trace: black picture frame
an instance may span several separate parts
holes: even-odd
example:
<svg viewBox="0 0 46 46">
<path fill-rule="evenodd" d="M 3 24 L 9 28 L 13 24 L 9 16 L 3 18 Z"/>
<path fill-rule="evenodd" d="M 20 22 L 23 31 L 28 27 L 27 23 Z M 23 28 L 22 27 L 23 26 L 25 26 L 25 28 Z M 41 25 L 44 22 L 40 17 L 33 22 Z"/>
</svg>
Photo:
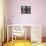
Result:
<svg viewBox="0 0 46 46">
<path fill-rule="evenodd" d="M 31 6 L 21 6 L 21 14 L 31 14 Z"/>
</svg>

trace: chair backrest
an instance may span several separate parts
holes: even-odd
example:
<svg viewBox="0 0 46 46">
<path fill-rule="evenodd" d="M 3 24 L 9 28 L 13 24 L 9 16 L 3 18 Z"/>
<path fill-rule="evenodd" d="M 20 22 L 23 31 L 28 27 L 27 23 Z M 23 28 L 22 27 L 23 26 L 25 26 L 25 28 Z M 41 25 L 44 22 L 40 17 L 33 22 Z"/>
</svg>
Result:
<svg viewBox="0 0 46 46">
<path fill-rule="evenodd" d="M 24 35 L 24 31 L 25 32 L 23 28 L 23 26 L 19 25 L 15 25 L 12 30 L 13 32 L 12 31 L 13 35 L 17 36 L 21 36 Z"/>
</svg>

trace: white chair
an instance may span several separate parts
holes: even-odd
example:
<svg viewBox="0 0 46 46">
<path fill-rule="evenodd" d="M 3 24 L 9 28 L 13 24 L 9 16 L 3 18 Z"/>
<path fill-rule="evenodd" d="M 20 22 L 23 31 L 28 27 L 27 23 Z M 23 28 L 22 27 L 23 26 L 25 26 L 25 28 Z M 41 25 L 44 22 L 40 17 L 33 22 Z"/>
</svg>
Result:
<svg viewBox="0 0 46 46">
<path fill-rule="evenodd" d="M 15 36 L 15 40 L 16 40 L 16 36 L 23 36 L 25 32 L 23 28 L 23 26 L 19 25 L 14 25 L 13 29 L 12 30 L 12 43 L 13 41 L 13 36 Z"/>
</svg>

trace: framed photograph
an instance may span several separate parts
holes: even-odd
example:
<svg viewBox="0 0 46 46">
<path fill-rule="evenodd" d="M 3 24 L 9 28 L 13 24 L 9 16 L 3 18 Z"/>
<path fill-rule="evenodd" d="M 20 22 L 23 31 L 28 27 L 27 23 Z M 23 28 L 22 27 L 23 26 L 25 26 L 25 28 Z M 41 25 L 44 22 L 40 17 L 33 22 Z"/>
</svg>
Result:
<svg viewBox="0 0 46 46">
<path fill-rule="evenodd" d="M 30 14 L 31 12 L 31 6 L 21 6 L 21 14 Z"/>
</svg>

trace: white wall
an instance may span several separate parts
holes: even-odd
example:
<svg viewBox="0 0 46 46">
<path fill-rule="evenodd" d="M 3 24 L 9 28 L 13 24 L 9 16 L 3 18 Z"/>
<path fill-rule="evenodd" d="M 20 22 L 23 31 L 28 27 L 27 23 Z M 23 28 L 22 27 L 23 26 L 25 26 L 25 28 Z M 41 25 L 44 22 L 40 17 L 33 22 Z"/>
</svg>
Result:
<svg viewBox="0 0 46 46">
<path fill-rule="evenodd" d="M 8 18 L 8 24 L 11 24 L 11 22 L 12 22 L 12 25 L 14 23 L 14 24 L 39 24 L 42 25 L 42 30 L 43 30 L 43 37 L 46 36 L 46 33 L 45 32 L 46 32 L 46 0 L 7 0 L 7 7 L 8 9 L 7 9 L 7 15 L 8 15 L 8 17 L 7 18 Z M 25 15 L 24 14 L 21 14 L 21 6 L 27 5 L 27 6 L 29 5 L 29 6 L 31 6 L 31 14 L 25 14 Z M 9 20 L 9 18 L 8 17 L 10 17 L 11 20 Z M 10 22 L 10 21 L 12 21 Z"/>
</svg>

